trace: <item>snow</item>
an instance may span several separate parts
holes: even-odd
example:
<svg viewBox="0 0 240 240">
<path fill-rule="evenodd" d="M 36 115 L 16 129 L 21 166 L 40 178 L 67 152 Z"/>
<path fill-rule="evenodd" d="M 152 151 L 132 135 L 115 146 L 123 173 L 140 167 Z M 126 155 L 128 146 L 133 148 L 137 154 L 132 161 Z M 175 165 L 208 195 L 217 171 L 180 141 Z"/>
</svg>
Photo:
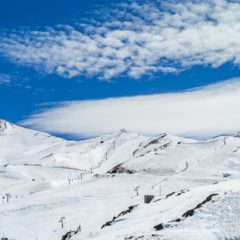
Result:
<svg viewBox="0 0 240 240">
<path fill-rule="evenodd" d="M 83 141 L 68 141 L 40 132 L 20 127 L 1 120 L 0 121 L 0 236 L 16 240 L 61 240 L 63 235 L 70 231 L 76 231 L 80 225 L 82 230 L 69 239 L 76 240 L 86 240 L 90 239 L 99 240 L 141 239 L 145 240 L 158 239 L 170 240 L 207 239 L 211 240 L 240 238 L 240 232 L 238 226 L 240 215 L 240 138 L 236 136 L 222 136 L 204 141 L 197 141 L 165 134 L 149 137 L 123 131 L 114 134 Z M 148 204 L 143 203 L 145 194 L 155 195 L 153 201 Z M 184 213 L 195 208 L 193 216 L 184 217 Z M 110 173 L 116 166 L 120 166 L 123 172 Z M 211 200 L 196 208 L 201 203 L 212 194 L 214 194 Z M 58 220 L 65 216 L 63 229 Z M 158 232 L 154 227 L 160 224 L 164 227 Z M 111 222 L 110 226 L 101 227 L 107 222 Z M 130 206 L 135 206 L 132 211 L 127 212 Z M 137 195 L 136 187 L 139 187 Z M 9 197 L 7 202 L 7 193 Z"/>
</svg>

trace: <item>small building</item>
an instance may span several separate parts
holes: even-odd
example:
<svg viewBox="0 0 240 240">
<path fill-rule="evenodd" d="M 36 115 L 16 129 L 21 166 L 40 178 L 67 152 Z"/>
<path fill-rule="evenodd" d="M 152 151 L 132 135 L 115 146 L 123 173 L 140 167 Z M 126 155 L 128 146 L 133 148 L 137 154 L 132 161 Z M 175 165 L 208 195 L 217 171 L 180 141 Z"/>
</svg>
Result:
<svg viewBox="0 0 240 240">
<path fill-rule="evenodd" d="M 151 202 L 153 200 L 154 196 L 155 195 L 144 195 L 144 203 L 147 204 Z"/>
</svg>

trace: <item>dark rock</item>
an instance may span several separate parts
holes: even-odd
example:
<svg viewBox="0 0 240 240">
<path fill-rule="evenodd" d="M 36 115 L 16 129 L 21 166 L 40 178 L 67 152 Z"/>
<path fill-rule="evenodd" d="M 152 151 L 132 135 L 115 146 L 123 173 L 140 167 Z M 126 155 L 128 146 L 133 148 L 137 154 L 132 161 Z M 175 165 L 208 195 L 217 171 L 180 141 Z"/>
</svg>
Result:
<svg viewBox="0 0 240 240">
<path fill-rule="evenodd" d="M 102 226 L 101 228 L 103 228 L 107 226 L 111 226 L 114 222 L 115 220 L 121 216 L 123 216 L 132 212 L 138 205 L 132 205 L 134 206 L 129 206 L 129 208 L 127 210 L 123 211 L 116 216 L 114 216 L 112 220 L 107 222 L 103 225 Z"/>
<path fill-rule="evenodd" d="M 136 172 L 135 171 L 127 169 L 123 167 L 122 168 L 122 164 L 120 164 L 116 166 L 107 172 L 107 173 L 111 174 L 122 173 L 132 174 Z"/>
<path fill-rule="evenodd" d="M 194 208 L 189 210 L 182 215 L 182 217 L 186 217 L 193 216 L 195 210 L 201 208 L 203 205 L 212 200 L 213 197 L 217 195 L 218 194 L 212 194 L 208 196 L 204 201 L 200 203 Z"/>
<path fill-rule="evenodd" d="M 63 235 L 61 240 L 68 240 L 72 238 L 72 237 L 80 232 L 81 232 L 81 224 L 75 231 L 71 231 L 71 230 L 64 235 Z"/>
<path fill-rule="evenodd" d="M 162 230 L 164 228 L 162 223 L 160 224 L 159 224 L 155 226 L 154 227 L 155 230 L 158 231 Z"/>
<path fill-rule="evenodd" d="M 167 198 L 173 195 L 174 194 L 176 193 L 174 192 L 167 194 L 166 197 Z"/>
</svg>

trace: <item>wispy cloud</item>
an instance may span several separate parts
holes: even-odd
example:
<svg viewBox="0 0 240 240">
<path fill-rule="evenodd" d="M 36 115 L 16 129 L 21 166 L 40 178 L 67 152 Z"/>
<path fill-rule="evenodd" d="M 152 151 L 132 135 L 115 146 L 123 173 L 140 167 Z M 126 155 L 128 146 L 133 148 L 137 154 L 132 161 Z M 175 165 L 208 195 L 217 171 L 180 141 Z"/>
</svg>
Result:
<svg viewBox="0 0 240 240">
<path fill-rule="evenodd" d="M 4 74 L 0 74 L 0 85 L 7 85 L 11 83 L 11 79 L 10 75 Z"/>
<path fill-rule="evenodd" d="M 145 96 L 115 98 L 99 100 L 67 102 L 61 103 L 54 107 L 45 110 L 31 116 L 22 123 L 26 126 L 30 126 L 37 129 L 62 134 L 70 134 L 78 136 L 93 136 L 117 131 L 121 128 L 125 128 L 130 131 L 148 134 L 155 134 L 163 132 L 185 136 L 192 136 L 205 137 L 212 136 L 224 133 L 233 133 L 240 130 L 240 79 L 233 80 L 190 91 L 180 93 L 164 94 Z"/>
<path fill-rule="evenodd" d="M 138 78 L 145 74 L 156 72 L 173 72 L 180 71 L 195 65 L 209 65 L 217 67 L 227 62 L 231 62 L 239 67 L 240 61 L 240 1 L 220 0 L 206 1 L 184 1 L 180 3 L 170 2 L 154 3 L 150 2 L 143 4 L 134 2 L 117 5 L 109 14 L 105 13 L 105 19 L 84 24 L 77 23 L 73 26 L 46 27 L 43 31 L 38 30 L 18 31 L 2 34 L 0 38 L 0 52 L 16 62 L 34 67 L 39 70 L 60 75 L 69 78 L 80 75 L 91 76 L 96 76 L 103 79 L 109 79 L 121 75 Z"/>
<path fill-rule="evenodd" d="M 28 84 L 29 78 L 20 72 L 14 71 L 16 72 L 12 71 L 13 72 L 4 73 L 0 73 L 0 85 L 3 85 L 9 87 L 19 87 L 31 90 L 33 88 Z"/>
</svg>

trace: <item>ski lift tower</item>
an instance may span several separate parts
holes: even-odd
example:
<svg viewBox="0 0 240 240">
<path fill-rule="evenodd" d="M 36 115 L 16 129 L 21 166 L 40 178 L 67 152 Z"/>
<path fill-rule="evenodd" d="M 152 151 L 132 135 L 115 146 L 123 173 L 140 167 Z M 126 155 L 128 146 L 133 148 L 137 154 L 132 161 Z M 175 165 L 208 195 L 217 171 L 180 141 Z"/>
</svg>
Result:
<svg viewBox="0 0 240 240">
<path fill-rule="evenodd" d="M 168 180 L 166 179 L 168 178 L 164 178 L 162 179 L 156 184 L 151 187 L 154 188 L 157 186 L 159 186 L 159 196 L 161 196 L 162 192 L 162 188 L 161 183 Z"/>
</svg>

